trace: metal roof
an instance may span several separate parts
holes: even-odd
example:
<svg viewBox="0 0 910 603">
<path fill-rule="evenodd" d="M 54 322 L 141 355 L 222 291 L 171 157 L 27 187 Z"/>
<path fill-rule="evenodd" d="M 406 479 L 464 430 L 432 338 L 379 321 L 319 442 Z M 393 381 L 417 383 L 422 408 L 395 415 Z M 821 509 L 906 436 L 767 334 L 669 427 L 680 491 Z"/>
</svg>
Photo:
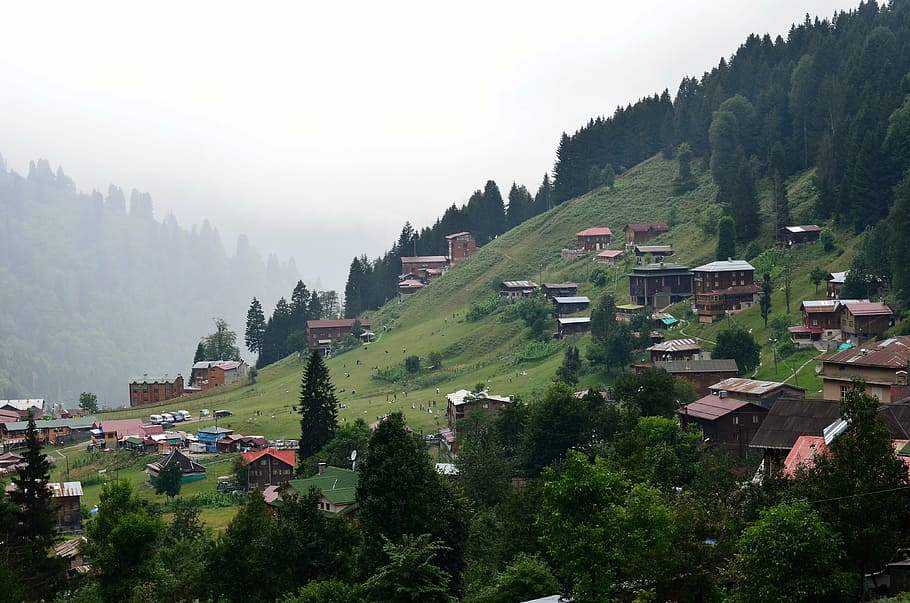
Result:
<svg viewBox="0 0 910 603">
<path fill-rule="evenodd" d="M 614 258 L 619 256 L 625 253 L 621 250 L 606 250 L 598 253 L 596 257 L 607 258 Z"/>
<path fill-rule="evenodd" d="M 328 500 L 335 505 L 352 504 L 356 498 L 356 490 L 359 476 L 355 471 L 327 465 L 320 474 L 304 479 L 289 480 L 288 484 L 295 490 L 304 494 L 308 493 L 310 489 L 314 487 Z"/>
<path fill-rule="evenodd" d="M 82 483 L 78 481 L 73 481 L 71 482 L 52 482 L 48 483 L 48 487 L 51 491 L 52 497 L 56 498 L 60 497 L 79 496 L 83 495 Z"/>
<path fill-rule="evenodd" d="M 891 308 L 885 304 L 876 302 L 868 302 L 864 303 L 857 303 L 846 305 L 846 311 L 855 316 L 889 316 L 893 314 Z"/>
<path fill-rule="evenodd" d="M 592 227 L 576 233 L 576 236 L 582 236 L 580 237 L 591 236 L 597 236 L 612 235 L 611 229 L 607 227 Z"/>
<path fill-rule="evenodd" d="M 645 232 L 651 230 L 661 232 L 665 232 L 669 230 L 669 226 L 665 223 L 660 222 L 656 223 L 634 223 L 628 224 L 625 228 L 625 230 L 631 230 L 634 232 Z"/>
<path fill-rule="evenodd" d="M 788 226 L 784 229 L 792 233 L 811 232 L 820 232 L 822 228 L 814 224 L 812 225 Z"/>
<path fill-rule="evenodd" d="M 565 289 L 570 288 L 577 289 L 577 283 L 571 282 L 566 282 L 564 283 L 545 283 L 541 286 L 546 289 Z"/>
<path fill-rule="evenodd" d="M 371 321 L 368 319 L 359 319 L 342 319 L 320 320 L 307 320 L 307 328 L 326 328 L 353 327 L 355 321 L 358 321 L 362 327 L 367 328 L 371 326 Z"/>
<path fill-rule="evenodd" d="M 453 233 L 455 234 L 446 235 L 445 238 L 451 240 L 459 237 L 466 236 L 470 236 L 470 232 L 468 231 L 461 231 L 463 232 Z"/>
<path fill-rule="evenodd" d="M 448 257 L 441 255 L 436 255 L 434 256 L 419 256 L 401 257 L 401 261 L 403 264 L 426 263 L 448 263 Z"/>
<path fill-rule="evenodd" d="M 657 344 L 651 346 L 647 348 L 648 351 L 665 352 L 692 351 L 701 350 L 701 346 L 694 339 L 688 338 L 670 340 Z"/>
<path fill-rule="evenodd" d="M 709 360 L 669 361 L 656 361 L 652 363 L 654 368 L 661 368 L 672 374 L 681 373 L 722 372 L 737 372 L 738 368 L 735 360 L 731 359 L 707 359 Z"/>
<path fill-rule="evenodd" d="M 53 428 L 68 427 L 71 429 L 82 429 L 91 428 L 96 422 L 96 417 L 91 416 L 79 417 L 67 419 L 43 420 L 38 420 L 34 422 L 37 430 Z M 25 431 L 28 426 L 28 421 L 17 421 L 2 423 L 6 431 Z"/>
<path fill-rule="evenodd" d="M 166 374 L 163 376 L 155 376 L 149 377 L 148 375 L 144 375 L 141 377 L 135 377 L 130 380 L 130 384 L 138 384 L 142 383 L 147 384 L 170 383 L 175 383 L 178 378 L 182 380 L 182 375 L 178 374 L 174 377 L 170 377 Z"/>
<path fill-rule="evenodd" d="M 554 296 L 553 301 L 558 304 L 571 304 L 590 303 L 590 299 L 586 296 L 574 296 L 570 297 Z"/>
<path fill-rule="evenodd" d="M 671 271 L 678 271 L 682 270 L 689 274 L 689 268 L 685 265 L 674 263 L 668 263 L 660 262 L 658 263 L 653 263 L 641 265 L 634 267 L 629 275 L 640 275 L 636 273 L 648 272 Z"/>
<path fill-rule="evenodd" d="M 559 318 L 557 322 L 561 325 L 576 324 L 583 324 L 590 323 L 590 317 L 571 317 L 567 318 Z"/>
<path fill-rule="evenodd" d="M 847 275 L 850 271 L 845 271 L 841 272 L 833 272 L 828 275 L 827 281 L 834 283 L 844 283 Z"/>
<path fill-rule="evenodd" d="M 800 435 L 823 436 L 824 429 L 837 419 L 840 413 L 840 406 L 837 401 L 810 399 L 782 398 L 777 400 L 766 416 L 750 443 L 750 447 L 780 449 L 791 449 Z"/>
<path fill-rule="evenodd" d="M 764 408 L 759 405 L 746 401 L 726 397 L 722 398 L 714 394 L 710 394 L 692 403 L 688 404 L 678 411 L 680 415 L 709 420 L 714 420 L 740 410 L 746 407 L 753 412 L 768 412 Z"/>
<path fill-rule="evenodd" d="M 750 270 L 754 271 L 754 267 L 746 261 L 742 260 L 722 260 L 712 262 L 692 269 L 693 272 L 707 272 L 712 273 L 716 272 L 739 271 L 746 271 Z"/>
<path fill-rule="evenodd" d="M 201 433 L 219 435 L 223 434 L 226 435 L 234 432 L 232 431 L 234 430 L 220 427 L 205 427 L 197 430 L 197 434 Z"/>
<path fill-rule="evenodd" d="M 635 253 L 641 253 L 645 254 L 649 253 L 653 254 L 666 253 L 672 253 L 673 249 L 672 245 L 639 245 L 635 246 Z"/>
<path fill-rule="evenodd" d="M 0 400 L 0 407 L 11 406 L 17 410 L 24 411 L 30 408 L 36 408 L 43 409 L 45 404 L 45 399 L 18 399 L 16 400 Z"/>
<path fill-rule="evenodd" d="M 532 289 L 537 288 L 538 285 L 534 282 L 529 280 L 519 280 L 517 281 L 503 281 L 502 286 L 512 289 Z"/>
<path fill-rule="evenodd" d="M 910 359 L 910 336 L 901 336 L 883 341 L 873 348 L 851 348 L 825 356 L 821 359 L 823 363 L 852 364 L 864 366 L 874 366 L 899 369 L 905 369 Z"/>
<path fill-rule="evenodd" d="M 787 387 L 799 390 L 804 391 L 802 388 L 779 382 L 766 381 L 733 377 L 714 384 L 709 387 L 712 392 L 717 391 L 724 391 L 750 394 L 763 395 L 782 387 Z"/>
</svg>

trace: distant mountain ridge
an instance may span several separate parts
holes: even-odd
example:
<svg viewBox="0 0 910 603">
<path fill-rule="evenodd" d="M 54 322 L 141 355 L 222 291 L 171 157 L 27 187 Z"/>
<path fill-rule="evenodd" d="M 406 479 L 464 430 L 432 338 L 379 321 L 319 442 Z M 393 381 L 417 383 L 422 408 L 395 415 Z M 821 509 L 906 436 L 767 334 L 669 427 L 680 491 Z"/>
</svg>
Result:
<svg viewBox="0 0 910 603">
<path fill-rule="evenodd" d="M 0 398 L 28 397 L 73 402 L 82 391 L 94 391 L 104 406 L 128 403 L 127 387 L 130 376 L 188 373 L 198 339 L 214 330 L 214 317 L 224 317 L 242 340 L 249 291 L 256 291 L 268 306 L 292 287 L 299 277 L 293 259 L 282 262 L 272 254 L 265 261 L 242 234 L 233 255 L 226 254 L 217 230 L 205 220 L 200 228 L 181 228 L 173 214 L 156 221 L 150 194 L 132 190 L 128 199 L 120 188 L 112 185 L 105 196 L 98 192 L 81 193 L 62 169 L 52 170 L 48 160 L 32 161 L 26 177 L 8 169 L 0 156 Z"/>
</svg>

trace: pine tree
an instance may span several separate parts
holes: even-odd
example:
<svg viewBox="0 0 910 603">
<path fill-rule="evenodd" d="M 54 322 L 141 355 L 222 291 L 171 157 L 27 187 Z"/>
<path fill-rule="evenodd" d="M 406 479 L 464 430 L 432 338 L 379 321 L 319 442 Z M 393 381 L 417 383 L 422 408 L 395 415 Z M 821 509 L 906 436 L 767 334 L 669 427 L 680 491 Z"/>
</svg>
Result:
<svg viewBox="0 0 910 603">
<path fill-rule="evenodd" d="M 245 335 L 245 342 L 246 346 L 251 352 L 259 354 L 262 350 L 266 326 L 264 314 L 261 304 L 258 299 L 254 297 L 247 314 L 247 319 Z"/>
<path fill-rule="evenodd" d="M 301 430 L 298 453 L 301 466 L 309 458 L 317 453 L 334 437 L 337 421 L 337 401 L 328 371 L 318 350 L 314 350 L 307 363 L 302 381 L 300 398 Z"/>
<path fill-rule="evenodd" d="M 300 328 L 305 328 L 305 323 L 308 318 L 308 309 L 310 301 L 310 293 L 302 280 L 299 279 L 291 295 L 290 308 L 290 312 L 291 324 L 288 331 L 292 332 Z"/>
</svg>

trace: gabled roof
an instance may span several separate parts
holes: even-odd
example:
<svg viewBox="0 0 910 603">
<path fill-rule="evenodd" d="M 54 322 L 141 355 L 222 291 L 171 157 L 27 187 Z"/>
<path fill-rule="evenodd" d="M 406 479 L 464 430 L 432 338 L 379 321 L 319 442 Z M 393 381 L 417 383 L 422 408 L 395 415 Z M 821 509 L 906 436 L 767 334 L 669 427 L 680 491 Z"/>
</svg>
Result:
<svg viewBox="0 0 910 603">
<path fill-rule="evenodd" d="M 829 273 L 828 277 L 826 280 L 833 283 L 838 283 L 843 284 L 847 275 L 850 271 L 844 271 L 840 272 L 835 272 Z"/>
<path fill-rule="evenodd" d="M 823 436 L 801 435 L 797 439 L 787 456 L 782 467 L 782 472 L 785 477 L 793 477 L 799 467 L 809 468 L 814 466 L 815 459 L 818 455 L 823 454 L 828 450 Z"/>
<path fill-rule="evenodd" d="M 409 264 L 416 263 L 448 263 L 448 257 L 441 255 L 436 255 L 434 256 L 419 256 L 401 257 L 401 262 Z"/>
<path fill-rule="evenodd" d="M 750 443 L 750 447 L 760 448 L 783 449 L 790 450 L 800 435 L 823 436 L 824 429 L 840 417 L 840 405 L 837 401 L 810 399 L 780 398 L 770 410 Z"/>
<path fill-rule="evenodd" d="M 487 390 L 477 393 L 462 389 L 446 395 L 447 401 L 456 406 L 460 406 L 473 401 L 478 401 L 486 399 L 501 402 L 511 402 L 511 396 L 498 396 L 489 394 Z"/>
<path fill-rule="evenodd" d="M 0 408 L 8 406 L 20 411 L 24 411 L 33 408 L 43 409 L 45 404 L 45 399 L 18 399 L 16 400 L 0 400 Z"/>
<path fill-rule="evenodd" d="M 68 419 L 40 420 L 35 420 L 36 429 L 40 430 L 45 429 L 68 427 L 71 429 L 87 429 L 92 427 L 97 421 L 95 416 L 89 416 L 85 417 L 77 417 Z M 14 422 L 7 422 L 2 424 L 6 431 L 25 431 L 28 426 L 28 421 L 16 421 Z"/>
<path fill-rule="evenodd" d="M 567 297 L 559 296 L 555 296 L 551 299 L 557 304 L 573 304 L 590 303 L 590 299 L 586 296 L 573 296 Z"/>
<path fill-rule="evenodd" d="M 241 361 L 221 361 L 223 362 L 218 362 L 212 365 L 210 368 L 214 368 L 226 371 L 234 370 L 241 366 L 244 363 Z"/>
<path fill-rule="evenodd" d="M 406 289 L 409 288 L 421 288 L 425 286 L 420 280 L 414 279 L 406 279 L 399 282 L 398 287 Z"/>
<path fill-rule="evenodd" d="M 901 336 L 883 341 L 873 348 L 852 348 L 825 356 L 821 359 L 823 363 L 836 363 L 853 364 L 863 366 L 873 366 L 898 369 L 905 369 L 910 359 L 910 336 Z"/>
<path fill-rule="evenodd" d="M 712 273 L 716 272 L 739 271 L 754 271 L 754 267 L 746 261 L 740 260 L 723 260 L 719 261 L 715 261 L 692 269 L 693 272 L 707 272 Z"/>
<path fill-rule="evenodd" d="M 307 328 L 335 328 L 344 327 L 349 328 L 353 327 L 355 321 L 359 321 L 362 327 L 367 328 L 371 326 L 371 322 L 369 319 L 362 318 L 358 319 L 341 319 L 319 320 L 307 320 Z"/>
<path fill-rule="evenodd" d="M 315 488 L 330 502 L 334 505 L 347 505 L 355 502 L 356 489 L 358 482 L 358 474 L 350 470 L 327 465 L 322 473 L 305 479 L 289 480 L 288 485 L 301 494 L 307 494 L 311 488 Z"/>
<path fill-rule="evenodd" d="M 783 229 L 791 233 L 814 232 L 820 232 L 822 228 L 817 225 L 811 225 L 787 226 Z"/>
<path fill-rule="evenodd" d="M 714 384 L 708 388 L 712 391 L 724 391 L 758 395 L 764 395 L 782 387 L 795 389 L 801 391 L 805 389 L 780 382 L 775 382 L 733 377 Z"/>
<path fill-rule="evenodd" d="M 660 262 L 658 263 L 653 263 L 636 266 L 632 270 L 632 275 L 640 275 L 636 273 L 648 272 L 675 271 L 683 270 L 688 272 L 689 268 L 684 265 L 676 263 L 668 263 Z"/>
<path fill-rule="evenodd" d="M 256 461 L 265 456 L 270 456 L 294 468 L 296 460 L 296 452 L 293 450 L 278 450 L 271 448 L 266 448 L 256 452 L 242 453 L 243 464 L 248 464 Z"/>
<path fill-rule="evenodd" d="M 673 249 L 672 245 L 636 245 L 634 249 L 636 253 L 647 254 L 669 254 L 673 253 Z"/>
<path fill-rule="evenodd" d="M 232 429 L 211 426 L 198 429 L 196 434 L 202 433 L 206 434 L 219 435 L 228 435 L 234 432 Z"/>
<path fill-rule="evenodd" d="M 625 230 L 630 230 L 634 232 L 646 232 L 650 230 L 661 232 L 666 232 L 669 230 L 669 226 L 665 223 L 661 222 L 655 223 L 636 223 L 628 224 L 625 228 Z"/>
<path fill-rule="evenodd" d="M 847 312 L 855 316 L 891 316 L 893 313 L 890 307 L 885 304 L 876 302 L 866 302 L 862 303 L 854 303 L 845 306 Z"/>
<path fill-rule="evenodd" d="M 83 494 L 82 484 L 78 481 L 73 481 L 69 482 L 52 482 L 48 483 L 48 487 L 51 492 L 51 496 L 54 498 L 76 496 L 82 496 Z"/>
<path fill-rule="evenodd" d="M 612 259 L 623 255 L 623 250 L 604 250 L 596 255 L 596 257 Z"/>
<path fill-rule="evenodd" d="M 117 420 L 103 420 L 96 423 L 105 433 L 117 433 L 118 437 L 133 435 L 144 435 L 142 419 L 119 419 Z"/>
<path fill-rule="evenodd" d="M 564 283 L 545 283 L 541 286 L 545 289 L 577 289 L 577 283 L 571 282 L 566 282 Z"/>
<path fill-rule="evenodd" d="M 762 406 L 746 401 L 739 400 L 727 397 L 722 398 L 713 394 L 711 394 L 685 406 L 677 412 L 681 415 L 708 420 L 715 420 L 741 410 L 747 410 L 751 412 L 762 413 L 768 412 Z"/>
<path fill-rule="evenodd" d="M 570 317 L 566 318 L 561 318 L 557 319 L 559 325 L 580 324 L 586 324 L 590 323 L 590 317 Z"/>
<path fill-rule="evenodd" d="M 592 227 L 576 233 L 576 236 L 584 237 L 589 236 L 599 236 L 612 235 L 611 229 L 607 227 Z"/>
<path fill-rule="evenodd" d="M 529 280 L 521 280 L 517 281 L 503 281 L 501 286 L 511 289 L 533 289 L 538 287 L 537 283 Z"/>
<path fill-rule="evenodd" d="M 657 344 L 651 346 L 647 348 L 648 351 L 657 352 L 670 352 L 693 351 L 700 351 L 702 346 L 693 339 L 689 338 L 683 338 L 670 340 Z"/>
<path fill-rule="evenodd" d="M 184 475 L 191 474 L 204 474 L 206 471 L 205 467 L 184 454 L 177 449 L 173 449 L 169 454 L 155 462 L 147 465 L 149 469 L 156 473 L 170 464 L 178 463 Z"/>
<path fill-rule="evenodd" d="M 182 375 L 178 374 L 177 376 L 171 377 L 167 375 L 161 376 L 152 376 L 144 375 L 141 377 L 135 377 L 130 380 L 130 384 L 159 384 L 176 383 L 177 378 L 182 379 Z"/>
<path fill-rule="evenodd" d="M 466 236 L 470 236 L 470 232 L 466 231 L 461 231 L 463 232 L 453 233 L 455 234 L 446 235 L 445 238 L 451 240 L 459 237 Z"/>
<path fill-rule="evenodd" d="M 656 361 L 652 363 L 654 368 L 661 368 L 672 374 L 687 373 L 718 372 L 739 372 L 735 359 L 709 359 L 707 360 L 692 360 L 680 362 L 662 361 Z"/>
</svg>

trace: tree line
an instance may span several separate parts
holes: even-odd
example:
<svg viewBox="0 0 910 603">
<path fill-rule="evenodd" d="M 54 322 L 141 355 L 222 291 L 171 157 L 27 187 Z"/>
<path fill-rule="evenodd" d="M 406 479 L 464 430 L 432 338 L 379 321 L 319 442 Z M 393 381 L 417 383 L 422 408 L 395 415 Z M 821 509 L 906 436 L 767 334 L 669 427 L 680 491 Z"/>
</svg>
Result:
<svg viewBox="0 0 910 603">
<path fill-rule="evenodd" d="M 344 301 L 344 316 L 353 319 L 364 311 L 376 309 L 397 295 L 398 278 L 401 273 L 401 258 L 411 256 L 448 255 L 447 235 L 468 231 L 473 235 L 478 246 L 482 246 L 506 231 L 520 224 L 529 218 L 544 212 L 552 206 L 553 190 L 549 175 L 545 175 L 533 197 L 525 186 L 513 183 L 508 195 L 508 203 L 504 202 L 497 184 L 490 179 L 481 190 L 477 189 L 463 206 L 451 205 L 433 225 L 417 230 L 407 221 L 404 225 L 398 239 L 382 257 L 371 260 L 365 255 L 353 258 L 346 283 Z"/>
<path fill-rule="evenodd" d="M 302 352 L 307 349 L 307 320 L 314 320 L 339 318 L 341 310 L 337 294 L 334 290 L 320 291 L 310 291 L 302 281 L 298 281 L 291 294 L 289 303 L 283 296 L 279 299 L 270 317 L 266 319 L 261 303 L 255 296 L 248 307 L 244 339 L 245 345 L 250 352 L 257 354 L 256 368 L 260 368 L 277 361 L 294 352 Z"/>
</svg>

